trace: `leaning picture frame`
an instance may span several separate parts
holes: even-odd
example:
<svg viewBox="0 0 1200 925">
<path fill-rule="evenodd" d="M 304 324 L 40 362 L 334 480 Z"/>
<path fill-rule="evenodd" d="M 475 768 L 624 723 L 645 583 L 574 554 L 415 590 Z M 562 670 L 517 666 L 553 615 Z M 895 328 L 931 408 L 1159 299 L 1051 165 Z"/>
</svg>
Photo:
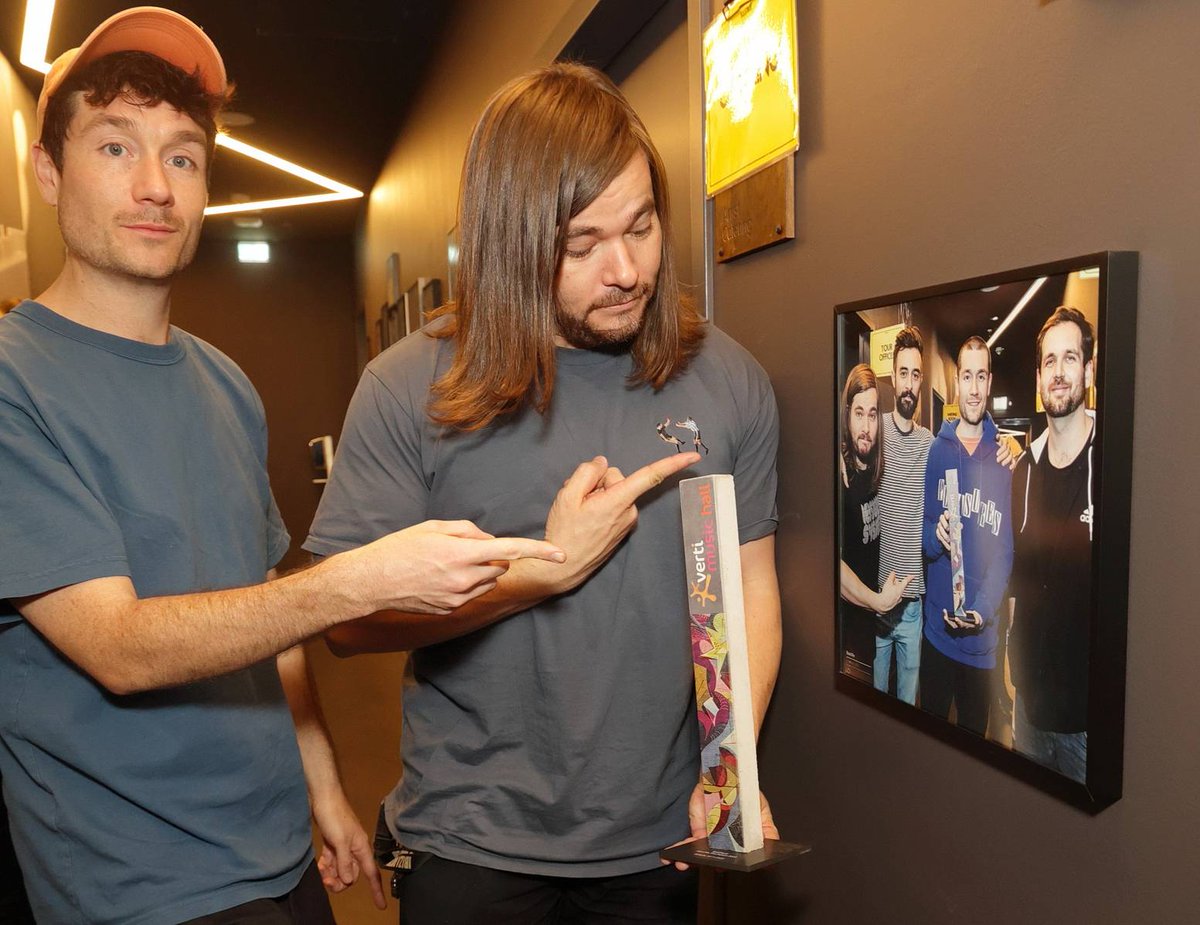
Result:
<svg viewBox="0 0 1200 925">
<path fill-rule="evenodd" d="M 1097 812 L 1121 797 L 1138 257 L 1135 252 L 1107 251 L 840 304 L 835 313 L 835 680 L 838 689 L 942 739 L 1088 811 Z"/>
</svg>

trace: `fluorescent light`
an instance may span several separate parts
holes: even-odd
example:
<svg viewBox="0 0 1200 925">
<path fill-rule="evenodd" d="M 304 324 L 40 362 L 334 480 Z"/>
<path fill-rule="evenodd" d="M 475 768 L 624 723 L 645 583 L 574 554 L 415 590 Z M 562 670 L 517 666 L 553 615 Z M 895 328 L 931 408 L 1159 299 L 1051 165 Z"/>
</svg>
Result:
<svg viewBox="0 0 1200 925">
<path fill-rule="evenodd" d="M 1081 279 L 1088 279 L 1099 278 L 1100 272 L 1100 268 L 1098 267 L 1085 268 L 1078 271 L 1078 277 Z"/>
<path fill-rule="evenodd" d="M 1032 284 L 997 329 L 987 340 L 988 348 L 992 347 L 1007 328 L 1028 303 L 1046 281 L 1048 277 L 1038 277 Z"/>
<path fill-rule="evenodd" d="M 46 54 L 55 5 L 55 0 L 27 0 L 22 40 L 19 59 L 22 64 L 43 74 L 50 70 L 50 65 L 46 60 Z"/>
<path fill-rule="evenodd" d="M 217 145 L 248 157 L 321 187 L 330 192 L 321 194 L 209 206 L 205 211 L 206 216 L 221 215 L 359 198 L 364 195 L 361 191 L 296 164 L 276 155 L 238 140 L 225 133 L 219 133 L 216 139 Z"/>
<path fill-rule="evenodd" d="M 242 263 L 253 263 L 264 264 L 270 262 L 270 246 L 268 241 L 237 241 L 237 248 L 238 260 Z"/>
<path fill-rule="evenodd" d="M 239 141 L 224 133 L 218 133 L 216 140 L 217 145 L 222 146 L 321 187 L 326 193 L 269 200 L 211 206 L 205 210 L 205 215 L 219 215 L 361 198 L 363 192 L 317 173 L 264 150 Z M 47 60 L 48 44 L 56 0 L 27 0 L 20 58 L 23 65 L 44 74 L 52 67 Z"/>
</svg>

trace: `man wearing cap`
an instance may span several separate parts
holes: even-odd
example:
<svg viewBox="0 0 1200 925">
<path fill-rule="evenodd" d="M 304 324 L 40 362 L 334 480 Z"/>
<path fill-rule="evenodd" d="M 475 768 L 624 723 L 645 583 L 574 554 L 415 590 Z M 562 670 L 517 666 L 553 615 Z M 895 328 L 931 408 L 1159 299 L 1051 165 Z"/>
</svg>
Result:
<svg viewBox="0 0 1200 925">
<path fill-rule="evenodd" d="M 563 558 L 547 543 L 491 538 L 468 523 L 427 523 L 269 584 L 262 583 L 289 543 L 267 482 L 265 421 L 260 399 L 239 369 L 215 348 L 169 325 L 170 279 L 193 257 L 205 206 L 217 111 L 227 95 L 224 66 L 215 47 L 192 22 L 165 10 L 138 8 L 114 16 L 53 64 L 39 101 L 35 170 L 42 195 L 57 208 L 66 251 L 63 271 L 44 293 L 0 318 L 0 649 L 0 770 L 14 838 L 35 915 L 42 922 L 165 925 L 188 921 L 329 923 L 332 918 L 311 849 L 310 810 L 323 836 L 322 873 L 335 890 L 372 867 L 365 836 L 345 801 L 298 642 L 335 624 L 389 606 L 442 614 L 494 586 L 508 559 L 526 555 Z"/>
</svg>

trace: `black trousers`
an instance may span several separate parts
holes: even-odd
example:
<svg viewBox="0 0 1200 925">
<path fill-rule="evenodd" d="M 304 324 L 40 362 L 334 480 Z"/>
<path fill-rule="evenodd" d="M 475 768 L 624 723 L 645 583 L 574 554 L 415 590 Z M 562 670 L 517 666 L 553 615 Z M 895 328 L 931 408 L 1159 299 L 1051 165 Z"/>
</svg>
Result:
<svg viewBox="0 0 1200 925">
<path fill-rule="evenodd" d="M 951 703 L 955 705 L 957 713 L 957 725 L 983 736 L 986 732 L 991 699 L 992 669 L 982 669 L 960 663 L 944 655 L 923 636 L 919 680 L 920 708 L 944 719 L 949 717 Z"/>
<path fill-rule="evenodd" d="M 0 799 L 0 922 L 4 925 L 33 925 L 34 920 L 25 890 L 21 873 L 11 838 L 6 807 Z"/>
<path fill-rule="evenodd" d="M 306 870 L 296 887 L 291 891 L 278 897 L 259 899 L 222 911 L 190 920 L 182 925 L 336 925 L 327 895 L 314 861 Z"/>
<path fill-rule="evenodd" d="M 399 882 L 400 925 L 602 925 L 621 925 L 625 923 L 655 923 L 659 925 L 695 925 L 697 910 L 698 876 L 695 870 L 680 872 L 670 865 L 643 872 L 607 878 L 561 878 L 512 873 L 431 857 Z"/>
</svg>

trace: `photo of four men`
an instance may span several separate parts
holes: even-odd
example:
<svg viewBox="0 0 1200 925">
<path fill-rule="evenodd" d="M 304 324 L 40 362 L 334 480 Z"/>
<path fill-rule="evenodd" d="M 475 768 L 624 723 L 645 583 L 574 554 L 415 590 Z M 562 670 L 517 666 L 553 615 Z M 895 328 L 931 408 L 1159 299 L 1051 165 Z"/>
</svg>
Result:
<svg viewBox="0 0 1200 925">
<path fill-rule="evenodd" d="M 1086 781 L 1088 675 L 1096 404 L 1095 373 L 1098 270 L 1086 270 L 841 314 L 839 498 L 841 540 L 839 567 L 839 668 L 842 673 L 1022 754 L 1081 784 Z"/>
</svg>

